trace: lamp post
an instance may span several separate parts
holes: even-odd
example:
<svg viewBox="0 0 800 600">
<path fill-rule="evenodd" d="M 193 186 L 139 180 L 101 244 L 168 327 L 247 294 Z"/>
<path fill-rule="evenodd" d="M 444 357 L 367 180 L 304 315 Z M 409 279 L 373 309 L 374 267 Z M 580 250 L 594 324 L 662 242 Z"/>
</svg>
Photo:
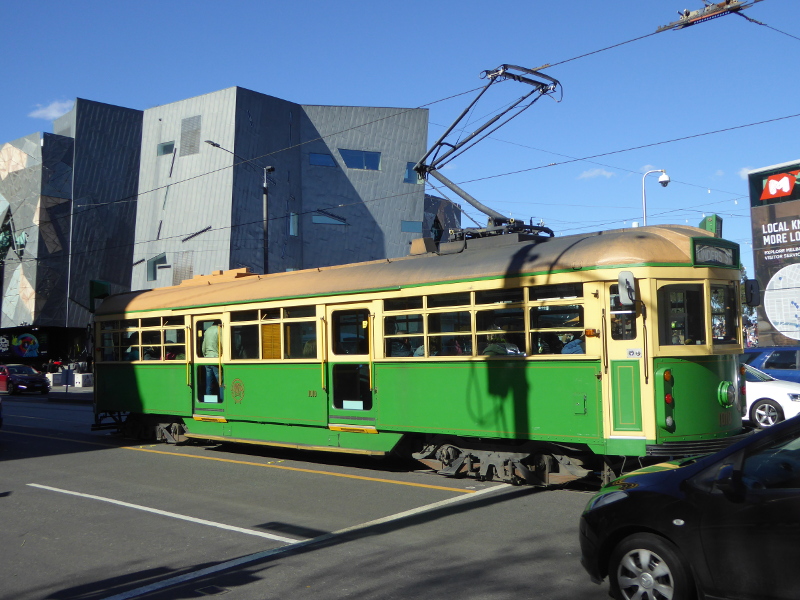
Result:
<svg viewBox="0 0 800 600">
<path fill-rule="evenodd" d="M 661 169 L 656 169 L 654 170 L 650 170 L 644 173 L 642 180 L 642 195 L 643 217 L 643 226 L 647 226 L 646 204 L 645 178 L 652 173 L 662 173 L 658 180 L 662 187 L 666 187 L 670 183 L 670 179 L 665 170 Z"/>
<path fill-rule="evenodd" d="M 263 237 L 264 241 L 263 256 L 263 270 L 265 274 L 269 272 L 268 267 L 268 196 L 268 181 L 274 184 L 277 182 L 267 174 L 274 172 L 275 168 L 271 166 L 258 165 L 263 169 L 263 182 L 262 186 L 263 196 Z M 206 143 L 215 148 L 220 149 L 229 153 L 244 163 L 253 164 L 255 159 L 245 159 L 239 156 L 235 153 L 223 147 L 219 144 L 211 140 L 205 140 Z"/>
</svg>

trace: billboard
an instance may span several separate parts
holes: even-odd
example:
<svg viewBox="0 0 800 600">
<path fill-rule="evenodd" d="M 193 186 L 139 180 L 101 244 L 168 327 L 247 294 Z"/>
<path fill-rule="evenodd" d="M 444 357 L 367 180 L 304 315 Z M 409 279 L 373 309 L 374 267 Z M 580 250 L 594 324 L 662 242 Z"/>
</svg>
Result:
<svg viewBox="0 0 800 600">
<path fill-rule="evenodd" d="M 758 337 L 760 346 L 796 345 L 800 339 L 800 161 L 752 171 L 748 174 L 750 198 L 755 276 L 758 280 L 763 291 L 762 305 L 758 310 Z"/>
</svg>

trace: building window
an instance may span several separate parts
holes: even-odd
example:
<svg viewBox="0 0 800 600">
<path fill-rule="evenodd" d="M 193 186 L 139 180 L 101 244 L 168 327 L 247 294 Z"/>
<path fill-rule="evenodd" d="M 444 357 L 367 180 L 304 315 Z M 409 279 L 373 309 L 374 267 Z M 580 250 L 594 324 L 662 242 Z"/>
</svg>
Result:
<svg viewBox="0 0 800 600">
<path fill-rule="evenodd" d="M 165 265 L 167 261 L 165 253 L 161 253 L 147 261 L 147 281 L 156 281 L 157 277 L 157 273 L 158 265 Z"/>
<path fill-rule="evenodd" d="M 157 145 L 157 156 L 169 155 L 173 154 L 174 150 L 174 146 L 175 144 L 173 140 L 169 142 L 165 142 Z"/>
<path fill-rule="evenodd" d="M 289 236 L 299 236 L 299 214 L 291 212 L 289 219 Z"/>
<path fill-rule="evenodd" d="M 317 209 L 316 213 L 312 215 L 312 223 L 319 224 L 324 224 L 347 225 L 346 219 L 330 213 L 321 209 Z"/>
<path fill-rule="evenodd" d="M 408 162 L 406 168 L 404 182 L 412 184 L 424 184 L 424 179 L 413 169 L 416 163 Z"/>
<path fill-rule="evenodd" d="M 422 233 L 422 227 L 423 223 L 420 221 L 401 221 L 401 231 L 407 233 Z"/>
<path fill-rule="evenodd" d="M 380 163 L 381 153 L 358 150 L 338 149 L 347 167 L 352 169 L 371 170 L 380 170 Z"/>
<path fill-rule="evenodd" d="M 181 120 L 180 156 L 185 156 L 199 153 L 199 147 L 201 135 L 201 115 L 189 117 Z"/>
<path fill-rule="evenodd" d="M 314 153 L 309 153 L 309 161 L 311 165 L 320 166 L 331 167 L 335 167 L 336 163 L 334 159 L 330 154 Z"/>
</svg>

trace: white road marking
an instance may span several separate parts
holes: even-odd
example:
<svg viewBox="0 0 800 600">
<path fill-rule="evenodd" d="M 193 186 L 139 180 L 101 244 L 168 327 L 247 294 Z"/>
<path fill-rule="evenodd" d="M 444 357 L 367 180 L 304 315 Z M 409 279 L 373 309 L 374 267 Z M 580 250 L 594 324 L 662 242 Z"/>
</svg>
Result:
<svg viewBox="0 0 800 600">
<path fill-rule="evenodd" d="M 444 506 L 473 499 L 481 495 L 495 492 L 508 488 L 509 484 L 501 484 L 481 490 L 469 495 L 461 495 L 420 507 L 346 528 L 303 541 L 284 539 L 290 542 L 286 546 L 256 553 L 193 572 L 188 573 L 108 597 L 103 600 L 128 600 L 240 566 L 335 538 L 362 529 L 434 510 Z M 91 495 L 63 490 L 37 484 L 27 484 L 35 487 L 113 503 L 120 505 L 215 526 L 222 525 L 210 522 L 183 516 Z M 223 528 L 278 539 L 278 537 L 233 527 L 223 526 Z"/>
<path fill-rule="evenodd" d="M 131 508 L 199 524 L 256 536 L 291 544 L 303 541 L 302 539 L 290 538 L 259 531 L 224 524 L 170 512 L 135 504 L 94 495 L 56 488 L 48 486 L 32 483 L 27 486 L 105 502 L 129 508 Z"/>
</svg>

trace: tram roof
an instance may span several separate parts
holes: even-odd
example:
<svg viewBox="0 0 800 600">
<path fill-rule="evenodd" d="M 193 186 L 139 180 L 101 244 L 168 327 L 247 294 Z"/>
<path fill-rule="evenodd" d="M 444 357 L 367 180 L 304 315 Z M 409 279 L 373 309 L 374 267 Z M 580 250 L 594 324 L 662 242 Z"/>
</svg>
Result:
<svg viewBox="0 0 800 600">
<path fill-rule="evenodd" d="M 198 307 L 281 299 L 341 295 L 380 290 L 392 290 L 431 284 L 624 266 L 655 264 L 670 265 L 692 265 L 693 237 L 714 237 L 706 230 L 681 225 L 664 225 L 613 230 L 511 243 L 492 244 L 491 239 L 468 241 L 465 251 L 448 254 L 429 253 L 400 258 L 264 275 L 251 274 L 242 269 L 195 277 L 176 286 L 121 293 L 105 299 L 97 311 L 98 316 L 139 311 Z"/>
</svg>

